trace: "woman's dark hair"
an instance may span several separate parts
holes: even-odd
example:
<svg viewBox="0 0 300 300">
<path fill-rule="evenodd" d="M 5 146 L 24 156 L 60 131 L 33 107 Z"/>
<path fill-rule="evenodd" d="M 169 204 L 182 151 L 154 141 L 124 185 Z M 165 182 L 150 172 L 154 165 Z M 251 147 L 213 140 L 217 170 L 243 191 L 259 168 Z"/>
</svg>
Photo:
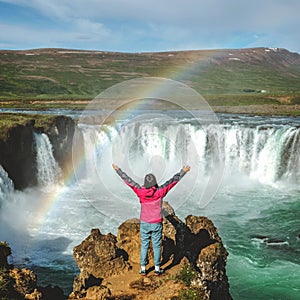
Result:
<svg viewBox="0 0 300 300">
<path fill-rule="evenodd" d="M 144 187 L 147 188 L 152 188 L 150 187 L 156 186 L 156 187 L 158 186 L 157 183 L 156 179 L 154 175 L 150 173 L 151 174 L 147 174 L 144 179 Z"/>
</svg>

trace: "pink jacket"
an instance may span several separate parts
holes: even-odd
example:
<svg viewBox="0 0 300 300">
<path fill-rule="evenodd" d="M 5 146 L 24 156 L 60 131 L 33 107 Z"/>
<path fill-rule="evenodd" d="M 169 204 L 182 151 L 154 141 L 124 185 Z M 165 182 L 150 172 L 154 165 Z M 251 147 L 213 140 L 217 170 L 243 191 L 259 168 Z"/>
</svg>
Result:
<svg viewBox="0 0 300 300">
<path fill-rule="evenodd" d="M 150 188 L 145 188 L 143 185 L 142 187 L 131 178 L 124 172 L 120 169 L 118 169 L 117 173 L 129 187 L 133 190 L 140 200 L 141 206 L 140 220 L 144 222 L 151 223 L 158 223 L 162 221 L 162 200 L 167 194 L 181 179 L 186 173 L 182 170 L 178 173 L 175 174 L 172 178 L 167 181 L 162 185 L 158 187 L 154 186 Z"/>
</svg>

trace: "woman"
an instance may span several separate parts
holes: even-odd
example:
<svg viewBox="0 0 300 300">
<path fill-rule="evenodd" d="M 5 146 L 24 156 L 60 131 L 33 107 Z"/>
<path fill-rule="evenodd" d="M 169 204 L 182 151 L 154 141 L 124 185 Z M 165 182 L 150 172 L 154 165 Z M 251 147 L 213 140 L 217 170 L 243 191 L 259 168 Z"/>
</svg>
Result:
<svg viewBox="0 0 300 300">
<path fill-rule="evenodd" d="M 146 275 L 146 266 L 148 262 L 148 252 L 151 236 L 152 238 L 152 244 L 153 248 L 155 269 L 154 274 L 158 276 L 162 273 L 160 265 L 161 248 L 160 250 L 162 235 L 162 203 L 163 199 L 167 194 L 182 178 L 186 173 L 190 171 L 190 166 L 185 166 L 170 179 L 160 186 L 158 186 L 155 176 L 152 174 L 147 174 L 144 179 L 144 184 L 142 187 L 132 179 L 116 165 L 112 163 L 112 166 L 125 183 L 133 190 L 138 197 L 141 203 L 140 224 L 141 247 L 140 256 L 140 263 L 141 267 L 140 272 L 141 275 Z"/>
</svg>

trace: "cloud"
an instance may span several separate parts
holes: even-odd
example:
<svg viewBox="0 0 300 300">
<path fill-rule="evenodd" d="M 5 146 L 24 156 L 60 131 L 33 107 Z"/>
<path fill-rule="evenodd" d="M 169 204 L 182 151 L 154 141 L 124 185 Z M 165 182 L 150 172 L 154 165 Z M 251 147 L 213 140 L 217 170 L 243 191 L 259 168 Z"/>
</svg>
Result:
<svg viewBox="0 0 300 300">
<path fill-rule="evenodd" d="M 28 26 L 22 26 L 7 24 L 0 24 L 0 33 L 1 47 L 8 49 L 22 49 L 46 47 L 73 47 L 72 45 L 81 44 L 81 43 L 86 45 L 92 49 L 92 45 L 100 43 L 107 39 L 110 35 L 109 31 L 102 27 L 101 24 L 86 22 L 85 20 L 78 23 L 74 29 L 72 30 L 63 31 L 58 28 L 54 29 L 49 29 L 45 32 L 44 30 L 39 30 L 39 28 Z M 9 39 L 11 35 L 14 39 Z M 9 31 L 9 36 L 6 35 Z"/>
<path fill-rule="evenodd" d="M 68 20 L 74 18 L 85 18 L 113 20 L 164 24 L 189 26 L 204 25 L 213 27 L 221 25 L 233 29 L 237 27 L 244 29 L 248 27 L 265 27 L 276 26 L 288 22 L 292 19 L 299 19 L 300 2 L 297 0 L 288 0 L 284 1 L 278 0 L 254 0 L 250 1 L 240 0 L 212 0 L 208 1 L 198 0 L 191 0 L 187 1 L 179 0 L 151 0 L 147 1 L 133 0 L 51 0 L 47 1 L 41 0 L 0 0 L 3 2 L 12 3 L 36 9 L 48 17 L 59 18 Z"/>
<path fill-rule="evenodd" d="M 264 46 L 274 46 L 290 48 L 300 52 L 300 38 L 299 33 L 300 21 L 299 17 L 300 1 L 296 0 L 288 0 L 284 1 L 278 0 L 212 0 L 208 1 L 200 0 L 153 0 L 149 1 L 133 0 L 52 0 L 47 1 L 41 0 L 0 0 L 2 2 L 13 4 L 22 9 L 30 9 L 43 16 L 49 23 L 49 30 L 59 30 L 55 27 L 60 26 L 61 35 L 67 38 L 70 43 L 74 37 L 74 45 L 77 41 L 80 48 L 83 39 L 95 42 L 94 47 L 101 45 L 105 48 L 113 47 L 117 51 L 152 51 L 171 49 L 178 50 L 189 47 L 200 48 L 246 47 L 251 45 Z M 38 35 L 38 27 L 33 29 Z"/>
</svg>

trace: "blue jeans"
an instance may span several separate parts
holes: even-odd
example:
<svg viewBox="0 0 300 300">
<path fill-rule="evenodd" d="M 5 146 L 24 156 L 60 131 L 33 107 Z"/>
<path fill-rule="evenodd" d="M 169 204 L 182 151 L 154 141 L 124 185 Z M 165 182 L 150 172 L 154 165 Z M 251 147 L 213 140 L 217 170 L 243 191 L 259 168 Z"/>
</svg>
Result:
<svg viewBox="0 0 300 300">
<path fill-rule="evenodd" d="M 152 243 L 154 255 L 154 263 L 156 266 L 160 266 L 161 247 L 162 231 L 162 223 L 150 223 L 142 222 L 141 220 L 140 225 L 141 246 L 140 257 L 140 262 L 141 266 L 146 266 L 148 262 L 148 251 L 151 237 L 152 235 Z"/>
</svg>

